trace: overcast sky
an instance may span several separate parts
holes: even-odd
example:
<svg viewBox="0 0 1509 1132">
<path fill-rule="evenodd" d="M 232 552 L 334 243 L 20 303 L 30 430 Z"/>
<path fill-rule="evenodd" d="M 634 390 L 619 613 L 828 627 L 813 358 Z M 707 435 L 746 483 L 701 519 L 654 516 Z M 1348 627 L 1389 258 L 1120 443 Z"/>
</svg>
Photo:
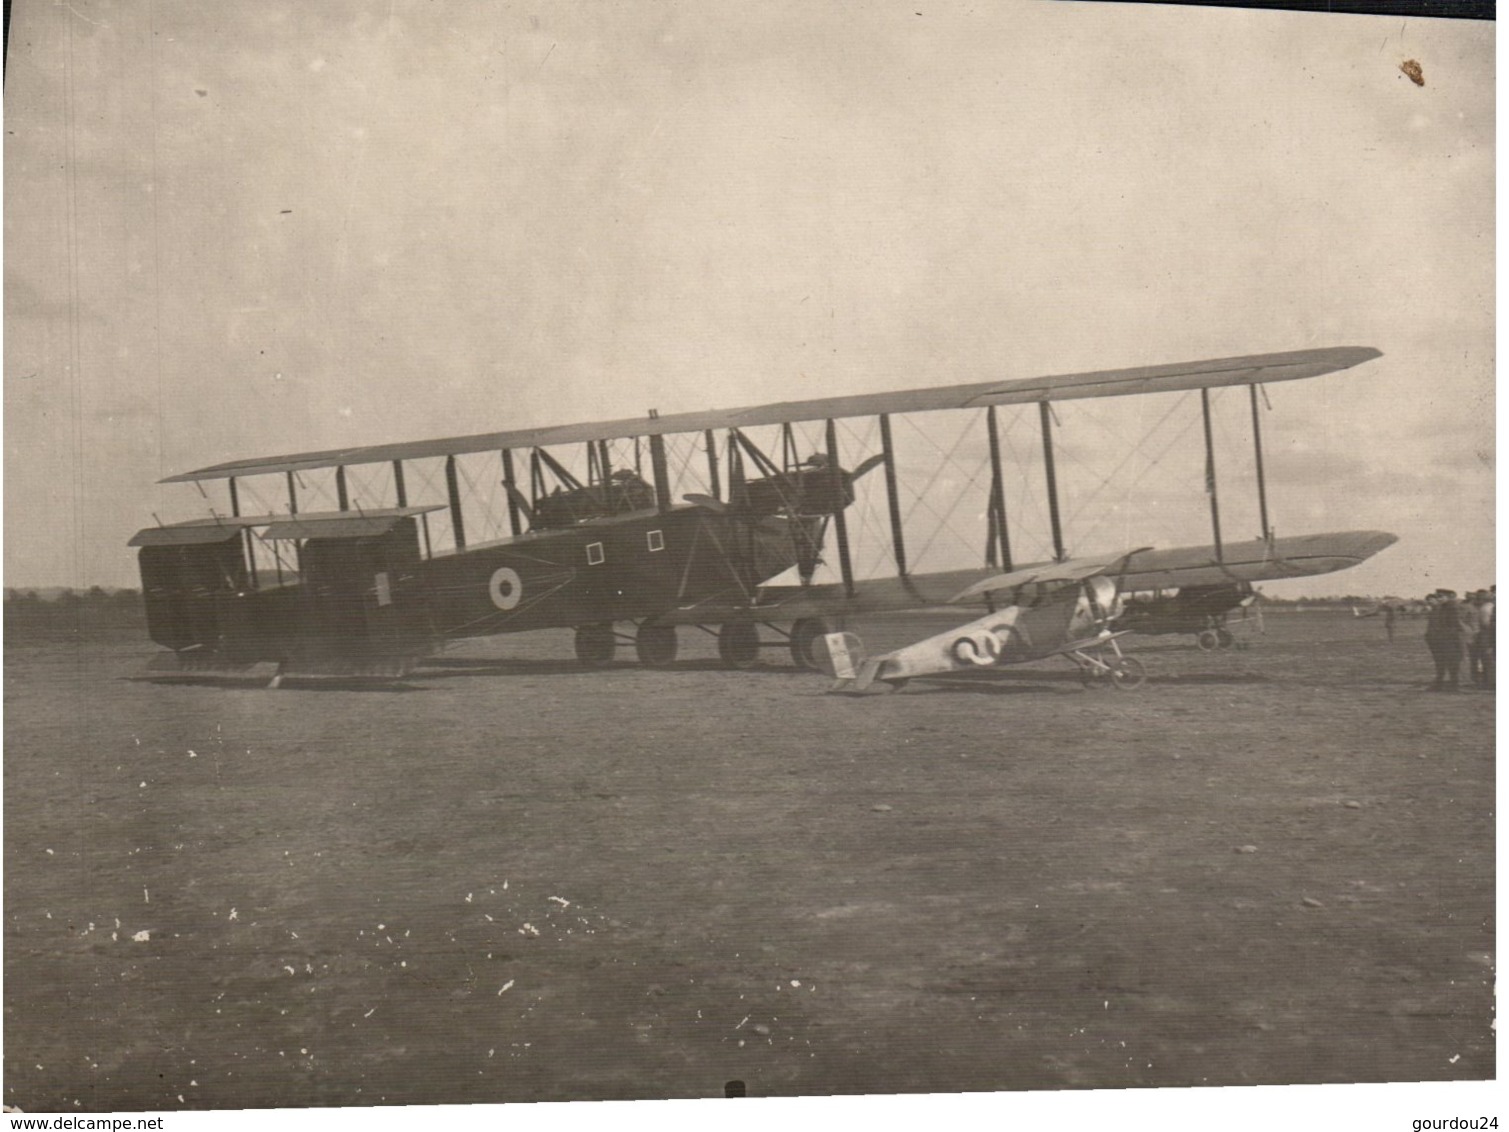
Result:
<svg viewBox="0 0 1509 1132">
<path fill-rule="evenodd" d="M 600 3 L 507 4 L 469 0 L 16 1 L 5 95 L 5 584 L 137 585 L 131 532 L 204 512 L 193 486 L 155 486 L 161 476 L 237 457 L 661 412 L 1332 345 L 1373 345 L 1384 357 L 1341 375 L 1272 388 L 1265 424 L 1273 523 L 1281 535 L 1367 527 L 1397 532 L 1401 543 L 1352 573 L 1271 587 L 1273 593 L 1401 593 L 1489 584 L 1493 568 L 1493 26 L 1465 21 L 1078 4 Z M 1076 553 L 1165 540 L 1157 522 L 1106 532 L 1092 511 L 1078 517 Z M 1112 453 L 1126 434 L 1066 409 L 1059 417 L 1067 454 Z M 1238 447 L 1222 466 L 1222 498 L 1252 510 Z M 1226 395 L 1221 429 L 1242 445 L 1246 396 Z M 1070 472 L 1064 487 L 1072 511 L 1094 492 Z M 1205 522 L 1197 461 L 1186 519 Z M 1256 535 L 1256 521 L 1232 517 L 1228 538 Z M 1179 445 L 1198 455 L 1198 423 Z M 1423 87 L 1399 69 L 1418 61 Z"/>
</svg>

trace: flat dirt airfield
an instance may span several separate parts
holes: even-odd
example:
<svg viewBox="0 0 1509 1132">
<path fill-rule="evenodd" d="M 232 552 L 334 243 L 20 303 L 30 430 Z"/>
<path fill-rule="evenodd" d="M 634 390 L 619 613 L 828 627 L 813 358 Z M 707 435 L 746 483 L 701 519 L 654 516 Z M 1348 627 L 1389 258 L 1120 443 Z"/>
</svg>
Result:
<svg viewBox="0 0 1509 1132">
<path fill-rule="evenodd" d="M 1247 651 L 1200 653 L 1184 638 L 1131 638 L 1151 677 L 1139 692 L 1085 691 L 1067 661 L 1011 670 L 1006 681 L 915 684 L 892 696 L 841 697 L 775 650 L 751 673 L 718 668 L 713 639 L 684 629 L 682 659 L 672 668 L 577 669 L 564 632 L 472 642 L 399 690 L 266 690 L 131 682 L 156 649 L 142 638 L 5 645 L 5 1101 L 26 1110 L 111 1111 L 721 1096 L 738 1079 L 751 1096 L 1480 1079 L 1494 1076 L 1494 696 L 1429 694 L 1422 621 L 1402 620 L 1390 646 L 1380 619 L 1270 613 L 1265 636 Z M 872 647 L 923 635 L 940 624 L 919 616 L 858 628 Z"/>
</svg>

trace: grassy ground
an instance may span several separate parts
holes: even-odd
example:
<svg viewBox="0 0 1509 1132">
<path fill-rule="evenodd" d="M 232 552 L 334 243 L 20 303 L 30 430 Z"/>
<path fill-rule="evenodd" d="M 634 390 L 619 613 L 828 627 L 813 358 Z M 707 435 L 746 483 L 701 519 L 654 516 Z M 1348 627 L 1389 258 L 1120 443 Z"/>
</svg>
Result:
<svg viewBox="0 0 1509 1132">
<path fill-rule="evenodd" d="M 1493 695 L 1425 693 L 1428 658 L 1412 622 L 1390 646 L 1378 621 L 1301 613 L 1268 618 L 1268 635 L 1249 650 L 1205 655 L 1172 637 L 1137 642 L 1152 678 L 1140 692 L 1083 691 L 1066 664 L 1017 670 L 1007 682 L 914 685 L 889 698 L 826 697 L 825 678 L 786 667 L 782 653 L 748 674 L 718 669 L 711 639 L 683 632 L 684 659 L 669 670 L 576 670 L 563 633 L 482 642 L 403 690 L 268 691 L 132 683 L 153 647 L 135 642 L 7 642 L 5 661 L 5 1102 L 27 1109 L 109 1110 L 717 1096 L 736 1078 L 755 1095 L 1480 1079 L 1493 1076 Z M 921 618 L 866 629 L 875 646 L 931 631 Z"/>
</svg>

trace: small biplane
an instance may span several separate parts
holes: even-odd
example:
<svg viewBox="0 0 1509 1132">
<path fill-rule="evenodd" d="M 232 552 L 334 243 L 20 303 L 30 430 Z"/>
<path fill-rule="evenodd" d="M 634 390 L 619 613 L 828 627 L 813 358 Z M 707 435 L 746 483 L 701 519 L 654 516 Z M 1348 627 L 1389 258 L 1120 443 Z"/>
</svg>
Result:
<svg viewBox="0 0 1509 1132">
<path fill-rule="evenodd" d="M 1011 410 L 1018 428 L 1034 404 L 1043 481 L 1056 578 L 1067 564 L 1054 459 L 1054 402 L 1198 391 L 1204 415 L 1213 544 L 1124 554 L 1086 583 L 1123 592 L 1249 586 L 1253 581 L 1322 573 L 1352 567 L 1396 540 L 1375 530 L 1274 539 L 1267 520 L 1256 396 L 1258 386 L 1343 370 L 1380 355 L 1370 348 L 1342 347 L 1022 380 L 1009 380 L 484 434 L 233 461 L 169 477 L 164 482 L 226 481 L 228 504 L 205 517 L 144 528 L 135 534 L 150 636 L 166 649 L 147 674 L 159 678 L 398 678 L 458 639 L 552 628 L 574 629 L 576 657 L 586 666 L 606 666 L 626 639 L 646 666 L 667 666 L 678 654 L 678 629 L 695 626 L 716 635 L 720 658 L 733 668 L 754 664 L 763 648 L 784 648 L 803 667 L 821 667 L 827 634 L 858 614 L 972 604 L 988 612 L 1021 599 L 1022 586 L 1036 586 L 1034 603 L 1059 615 L 1041 566 L 1014 565 L 1007 509 L 1008 491 L 1028 482 L 1020 466 L 1008 469 L 999 412 Z M 1263 538 L 1223 544 L 1211 454 L 1210 391 L 1247 385 L 1251 398 Z M 952 489 L 924 462 L 902 460 L 892 423 L 949 410 L 964 417 L 959 445 L 978 452 L 976 476 Z M 974 565 L 921 571 L 908 556 L 908 519 L 962 507 L 973 529 Z M 881 576 L 860 576 L 851 513 L 874 516 Z M 1023 608 L 1022 628 L 1051 614 Z M 1109 606 L 1095 611 L 1114 635 Z"/>
<path fill-rule="evenodd" d="M 828 653 L 826 666 L 838 680 L 830 691 L 863 693 L 868 690 L 898 690 L 914 677 L 966 673 L 1065 656 L 1077 665 L 1082 682 L 1089 688 L 1111 686 L 1122 690 L 1140 687 L 1147 675 L 1139 659 L 1123 654 L 1117 642 L 1128 630 L 1113 630 L 1122 603 L 1113 574 L 1125 570 L 1132 553 L 1111 560 L 1081 560 L 1046 565 L 992 577 L 965 589 L 949 604 L 968 604 L 989 593 L 992 605 L 1004 603 L 972 621 L 885 654 L 866 659 L 859 638 L 851 632 L 829 633 L 824 638 Z"/>
<path fill-rule="evenodd" d="M 1163 591 L 1128 595 L 1116 620 L 1117 628 L 1145 635 L 1193 635 L 1201 651 L 1239 647 L 1241 641 L 1235 630 L 1250 629 L 1259 633 L 1263 631 L 1262 613 L 1257 594 L 1249 581 L 1228 584 L 1187 586 L 1171 593 Z"/>
</svg>

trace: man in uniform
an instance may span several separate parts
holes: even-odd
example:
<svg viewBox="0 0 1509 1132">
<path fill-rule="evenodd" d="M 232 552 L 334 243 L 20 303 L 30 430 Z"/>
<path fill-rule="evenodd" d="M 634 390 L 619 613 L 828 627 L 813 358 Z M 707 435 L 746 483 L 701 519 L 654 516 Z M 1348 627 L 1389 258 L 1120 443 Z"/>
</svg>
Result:
<svg viewBox="0 0 1509 1132">
<path fill-rule="evenodd" d="M 1469 668 L 1474 683 L 1480 687 L 1490 687 L 1494 681 L 1493 619 L 1494 613 L 1494 604 L 1487 590 L 1478 590 L 1471 596 L 1471 607 L 1474 613 L 1475 628 L 1469 648 Z"/>
<path fill-rule="evenodd" d="M 1431 652 L 1435 666 L 1435 679 L 1430 691 L 1458 691 L 1460 670 L 1467 657 L 1469 643 L 1475 630 L 1476 614 L 1463 607 L 1454 591 L 1440 588 L 1426 600 L 1430 608 L 1426 633 L 1426 642 Z"/>
</svg>

